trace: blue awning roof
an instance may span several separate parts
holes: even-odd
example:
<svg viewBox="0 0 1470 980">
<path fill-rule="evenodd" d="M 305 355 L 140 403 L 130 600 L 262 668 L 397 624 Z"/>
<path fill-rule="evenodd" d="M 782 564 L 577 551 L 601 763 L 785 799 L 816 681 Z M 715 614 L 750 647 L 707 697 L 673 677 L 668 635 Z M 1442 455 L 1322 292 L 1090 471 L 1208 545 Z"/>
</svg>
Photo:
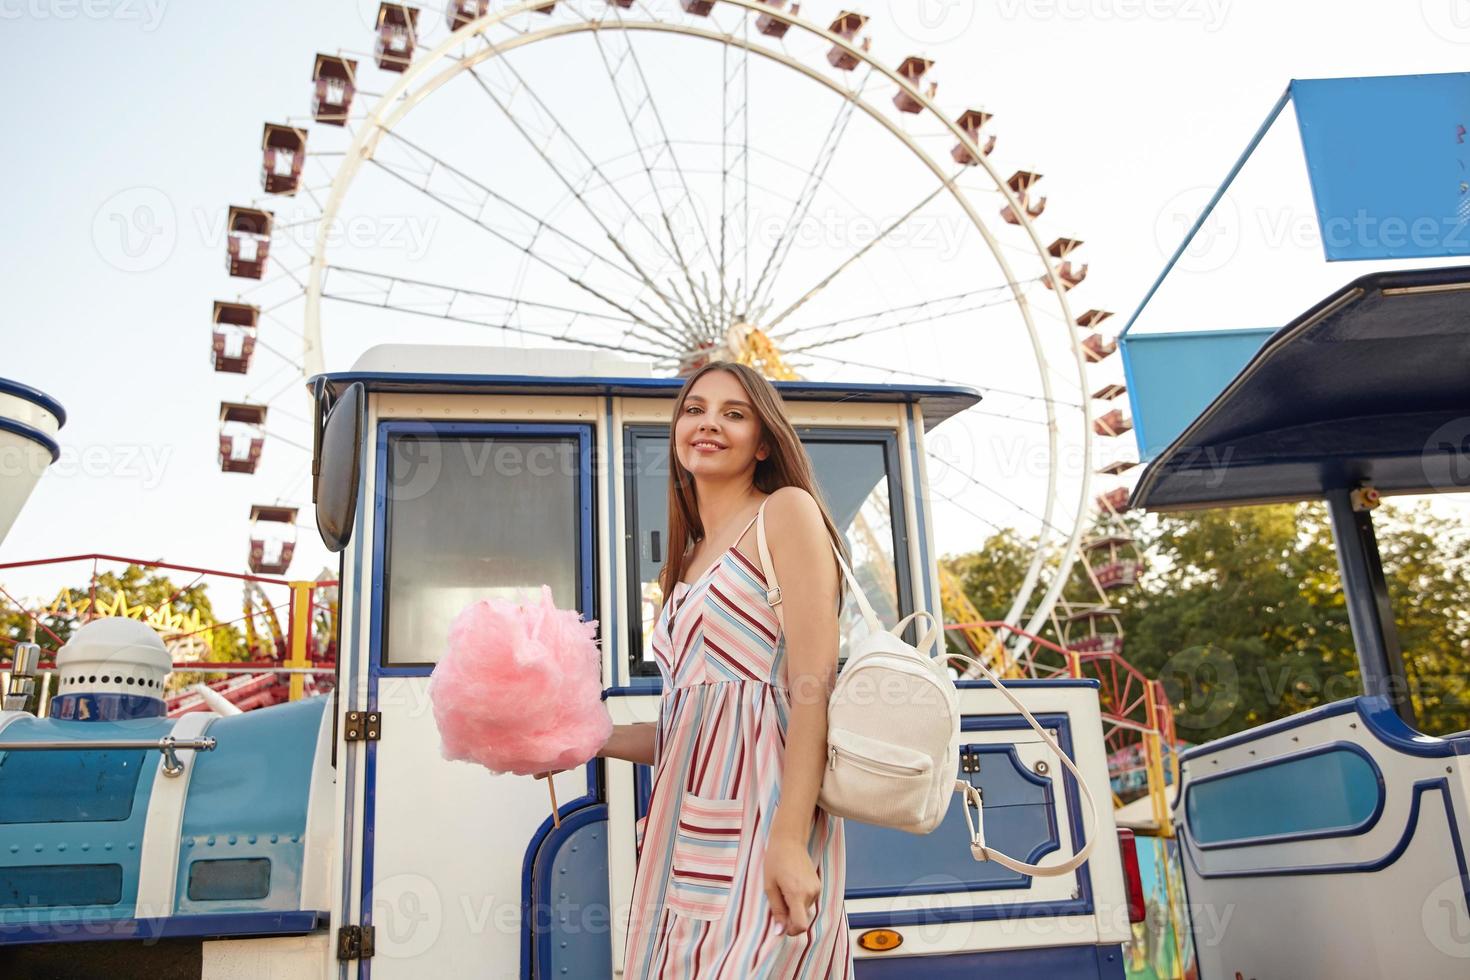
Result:
<svg viewBox="0 0 1470 980">
<path fill-rule="evenodd" d="M 1385 272 L 1364 276 L 1328 297 L 1273 335 L 1227 387 L 1142 473 L 1128 504 L 1153 511 L 1316 499 L 1335 488 L 1350 488 L 1368 480 L 1383 494 L 1449 492 L 1470 486 L 1470 267 Z"/>
<path fill-rule="evenodd" d="M 614 395 L 674 398 L 684 385 L 684 378 L 592 377 L 563 377 L 532 375 L 412 374 L 359 371 L 322 374 L 332 391 L 339 393 L 353 382 L 362 381 L 369 392 L 483 394 Z M 826 382 L 804 381 L 772 381 L 785 401 L 888 403 L 919 403 L 926 431 L 981 401 L 980 391 L 966 386 Z"/>
</svg>

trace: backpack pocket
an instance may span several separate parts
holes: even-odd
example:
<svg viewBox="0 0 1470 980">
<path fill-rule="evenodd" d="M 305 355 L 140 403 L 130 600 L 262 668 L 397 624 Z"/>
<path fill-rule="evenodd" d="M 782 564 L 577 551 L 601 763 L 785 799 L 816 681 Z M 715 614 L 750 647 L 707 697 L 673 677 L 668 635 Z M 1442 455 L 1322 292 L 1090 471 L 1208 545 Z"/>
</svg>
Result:
<svg viewBox="0 0 1470 980">
<path fill-rule="evenodd" d="M 672 912 L 692 918 L 714 920 L 723 916 L 738 866 L 743 834 L 743 801 L 739 799 L 717 799 L 702 797 L 686 792 L 680 804 L 671 864 L 667 906 Z"/>
<path fill-rule="evenodd" d="M 922 823 L 928 810 L 934 782 L 934 761 L 929 755 L 916 749 L 884 741 L 834 727 L 828 734 L 828 764 L 819 796 L 822 807 L 841 817 L 857 811 L 865 816 L 858 818 L 878 825 L 899 827 Z"/>
</svg>

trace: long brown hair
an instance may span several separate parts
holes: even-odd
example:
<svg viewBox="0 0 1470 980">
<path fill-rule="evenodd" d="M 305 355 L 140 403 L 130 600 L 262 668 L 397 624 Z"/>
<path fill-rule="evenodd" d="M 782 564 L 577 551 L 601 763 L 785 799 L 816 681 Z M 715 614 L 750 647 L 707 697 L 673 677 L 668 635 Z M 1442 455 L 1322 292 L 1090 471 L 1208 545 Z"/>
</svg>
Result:
<svg viewBox="0 0 1470 980">
<path fill-rule="evenodd" d="M 690 547 L 706 535 L 699 515 L 694 478 L 678 459 L 675 430 L 687 397 L 696 381 L 710 370 L 724 370 L 735 376 L 748 396 L 761 427 L 761 439 L 770 450 L 766 458 L 756 462 L 753 479 L 754 487 L 768 494 L 784 486 L 798 486 L 808 491 L 817 502 L 830 537 L 849 567 L 852 559 L 814 476 L 811 460 L 789 420 L 782 396 L 766 378 L 749 366 L 733 361 L 718 360 L 707 363 L 688 377 L 676 400 L 670 425 L 669 446 L 670 474 L 668 508 L 668 558 L 658 577 L 662 594 L 667 598 L 676 583 L 683 579 Z M 839 595 L 843 586 L 839 569 Z"/>
</svg>

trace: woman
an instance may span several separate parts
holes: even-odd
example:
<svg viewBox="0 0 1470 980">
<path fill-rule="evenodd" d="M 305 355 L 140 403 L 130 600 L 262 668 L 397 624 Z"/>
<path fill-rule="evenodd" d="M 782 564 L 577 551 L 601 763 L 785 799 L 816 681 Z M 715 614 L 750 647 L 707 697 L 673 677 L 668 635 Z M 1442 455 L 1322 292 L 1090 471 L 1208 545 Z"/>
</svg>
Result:
<svg viewBox="0 0 1470 980">
<path fill-rule="evenodd" d="M 844 823 L 815 806 L 827 758 L 827 702 L 837 669 L 841 574 L 831 548 L 847 551 L 815 485 L 810 462 L 775 390 L 758 372 L 735 362 L 711 362 L 688 378 L 676 401 L 670 439 L 669 558 L 659 577 L 665 600 L 651 642 L 664 683 L 657 725 L 619 725 L 598 755 L 655 766 L 647 817 L 643 821 L 624 961 L 624 978 L 848 978 L 854 973 L 846 913 Z M 761 508 L 785 626 L 768 599 L 754 524 Z"/>
</svg>

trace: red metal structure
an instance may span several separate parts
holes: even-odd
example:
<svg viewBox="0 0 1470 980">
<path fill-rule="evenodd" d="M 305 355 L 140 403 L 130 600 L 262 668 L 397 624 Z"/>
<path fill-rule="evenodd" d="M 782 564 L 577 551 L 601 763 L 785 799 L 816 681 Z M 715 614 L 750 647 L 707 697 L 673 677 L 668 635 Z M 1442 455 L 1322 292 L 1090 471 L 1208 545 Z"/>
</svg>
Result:
<svg viewBox="0 0 1470 980">
<path fill-rule="evenodd" d="M 293 507 L 262 505 L 254 505 L 250 511 L 251 531 L 248 564 L 252 572 L 259 574 L 279 575 L 285 573 L 290 566 L 296 543 L 296 520 L 298 509 Z"/>
<path fill-rule="evenodd" d="M 329 55 L 317 54 L 313 70 L 313 91 L 312 114 L 316 122 L 343 127 L 348 117 L 355 92 L 356 61 Z"/>
<path fill-rule="evenodd" d="M 995 148 L 996 138 L 992 133 L 982 141 L 981 129 L 993 118 L 993 114 L 977 109 L 966 109 L 955 121 L 957 126 L 963 130 L 970 141 L 980 149 L 982 155 L 988 156 Z M 979 162 L 964 142 L 957 142 L 951 152 L 952 158 L 961 165 L 974 166 Z"/>
<path fill-rule="evenodd" d="M 298 191 L 306 155 L 307 130 L 268 123 L 264 127 L 262 139 L 263 160 L 262 183 L 265 190 L 273 194 L 293 195 Z"/>
<path fill-rule="evenodd" d="M 416 25 L 419 8 L 406 5 L 385 2 L 380 5 L 377 17 L 375 56 L 378 67 L 386 71 L 403 72 L 410 65 L 416 45 Z"/>
<path fill-rule="evenodd" d="M 245 374 L 249 369 L 257 339 L 259 307 L 250 304 L 215 301 L 213 305 L 213 318 L 211 355 L 213 368 L 216 372 Z"/>
<path fill-rule="evenodd" d="M 861 14 L 842 10 L 828 28 L 829 32 L 838 36 L 849 42 L 853 42 L 868 20 L 868 16 Z M 841 71 L 850 71 L 856 68 L 860 61 L 857 57 L 839 45 L 833 45 L 828 54 L 828 63 Z M 862 50 L 867 51 L 870 45 L 870 38 L 865 37 L 861 43 Z"/>
<path fill-rule="evenodd" d="M 934 65 L 932 60 L 916 56 L 909 56 L 899 65 L 898 72 L 903 78 L 917 88 L 925 75 Z M 920 112 L 923 107 L 922 103 L 904 89 L 900 89 L 895 95 L 893 100 L 895 105 L 900 111 L 911 114 Z M 925 95 L 931 99 L 937 94 L 937 83 L 930 82 Z"/>
<path fill-rule="evenodd" d="M 222 402 L 220 408 L 219 461 L 222 472 L 254 473 L 262 451 L 265 437 L 264 425 L 267 410 L 265 405 Z"/>
<path fill-rule="evenodd" d="M 250 208 L 231 206 L 228 211 L 227 226 L 227 267 L 231 276 L 262 280 L 268 256 L 273 220 L 272 212 Z"/>
<path fill-rule="evenodd" d="M 79 625 L 99 616 L 124 615 L 147 622 L 158 631 L 173 654 L 175 679 L 163 695 L 171 716 L 209 709 L 209 703 L 189 686 L 178 684 L 182 673 L 202 673 L 206 685 L 242 711 L 331 691 L 336 671 L 336 637 L 338 625 L 338 582 L 332 579 L 301 581 L 104 554 L 84 554 L 0 564 L 0 572 L 78 563 L 91 565 L 90 595 L 78 605 L 42 611 L 19 607 L 38 627 L 37 641 L 43 648 L 39 665 L 42 676 L 51 675 L 61 640 L 46 622 L 71 619 Z M 136 596 L 116 597 L 104 604 L 98 595 L 98 574 L 107 563 L 193 576 L 179 593 L 200 584 L 239 583 L 258 599 L 248 603 L 243 618 L 204 626 L 194 631 L 179 631 L 176 593 L 156 610 L 136 601 Z M 241 628 L 249 638 L 280 632 L 280 642 L 248 642 L 247 661 L 213 661 L 192 654 L 209 635 L 231 628 Z M 55 692 L 53 677 L 43 686 L 42 711 Z M 0 589 L 0 607 L 15 600 Z"/>
</svg>

